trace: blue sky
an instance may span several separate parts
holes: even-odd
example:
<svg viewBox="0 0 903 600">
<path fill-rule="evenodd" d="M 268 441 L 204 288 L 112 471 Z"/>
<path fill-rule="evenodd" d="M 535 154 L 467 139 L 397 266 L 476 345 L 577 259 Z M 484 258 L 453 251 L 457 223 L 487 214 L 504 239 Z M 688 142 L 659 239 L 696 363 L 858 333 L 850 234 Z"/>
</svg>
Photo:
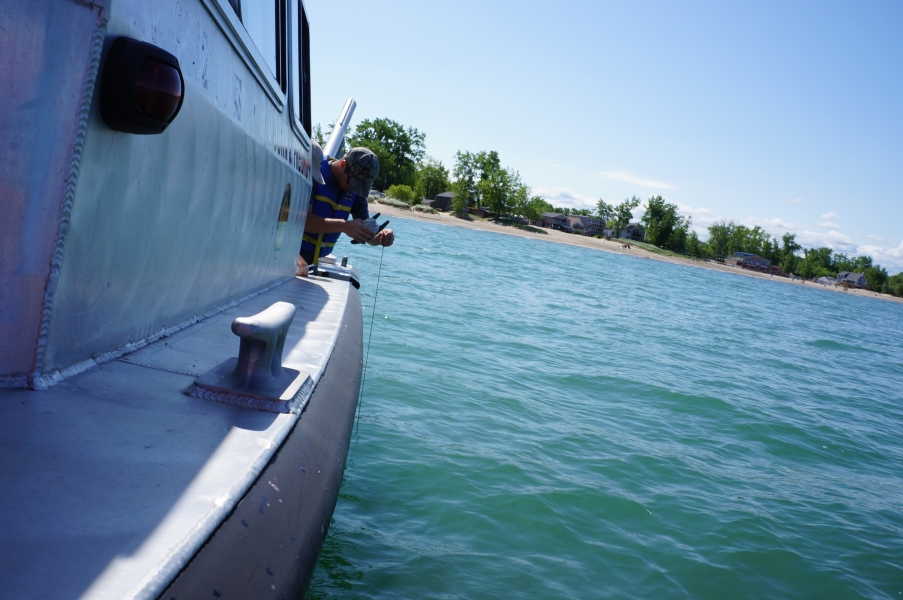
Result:
<svg viewBox="0 0 903 600">
<path fill-rule="evenodd" d="M 903 2 L 760 2 L 745 4 L 717 2 L 504 2 L 460 0 L 453 3 L 345 0 L 341 2 L 307 1 L 312 33 L 313 120 L 325 124 L 335 120 L 347 96 L 357 99 L 356 119 L 388 117 L 426 133 L 427 153 L 451 168 L 456 150 L 498 150 L 504 166 L 518 169 L 533 191 L 557 206 L 591 207 L 599 197 L 614 203 L 632 195 L 660 194 L 691 216 L 699 232 L 720 218 L 763 227 L 776 237 L 790 230 L 806 246 L 829 246 L 846 253 L 871 255 L 891 272 L 903 271 L 903 208 L 899 185 L 903 162 Z"/>
</svg>

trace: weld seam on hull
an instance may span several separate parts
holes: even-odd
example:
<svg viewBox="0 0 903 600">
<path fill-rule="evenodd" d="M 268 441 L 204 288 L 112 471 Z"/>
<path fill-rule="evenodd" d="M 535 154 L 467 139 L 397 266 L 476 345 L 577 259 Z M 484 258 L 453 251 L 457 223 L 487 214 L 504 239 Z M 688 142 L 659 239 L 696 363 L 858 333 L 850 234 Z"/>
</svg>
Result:
<svg viewBox="0 0 903 600">
<path fill-rule="evenodd" d="M 0 377 L 0 388 L 29 388 L 29 378 L 26 376 L 6 376 L 4 377 Z"/>
<path fill-rule="evenodd" d="M 148 337 L 103 354 L 97 357 L 80 362 L 67 368 L 50 374 L 33 377 L 31 384 L 32 389 L 42 390 L 88 370 L 96 366 L 125 356 L 163 338 L 168 337 L 186 328 L 232 308 L 281 285 L 295 278 L 291 276 L 276 282 L 251 294 L 230 303 L 207 312 L 200 316 L 195 316 L 172 327 L 162 329 L 158 332 Z"/>
<path fill-rule="evenodd" d="M 120 358 L 119 361 L 128 364 L 141 367 L 159 371 L 188 376 L 195 378 L 200 377 L 200 374 L 185 372 L 187 371 L 181 371 L 174 369 L 170 369 L 158 366 L 151 365 L 143 363 L 126 358 Z"/>
<path fill-rule="evenodd" d="M 104 9 L 104 14 L 94 34 L 90 61 L 78 119 L 75 138 L 61 211 L 59 229 L 43 298 L 43 307 L 32 372 L 28 379 L 29 386 L 35 389 L 45 389 L 46 385 L 42 382 L 42 371 L 48 336 L 54 296 L 58 282 L 61 263 L 69 226 L 89 116 L 100 66 L 101 55 L 107 31 L 109 11 Z"/>
<path fill-rule="evenodd" d="M 196 398 L 276 413 L 291 413 L 295 415 L 300 415 L 310 398 L 313 390 L 313 380 L 308 376 L 305 381 L 292 399 L 288 401 L 268 400 L 223 392 L 212 391 L 193 384 L 184 392 L 189 396 Z"/>
</svg>

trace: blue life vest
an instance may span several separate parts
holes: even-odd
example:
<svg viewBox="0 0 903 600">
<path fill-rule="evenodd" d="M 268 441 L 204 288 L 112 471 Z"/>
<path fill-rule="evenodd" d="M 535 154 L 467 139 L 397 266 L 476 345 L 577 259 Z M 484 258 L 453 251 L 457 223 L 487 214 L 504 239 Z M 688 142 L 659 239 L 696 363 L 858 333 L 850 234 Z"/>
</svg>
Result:
<svg viewBox="0 0 903 600">
<path fill-rule="evenodd" d="M 314 183 L 309 212 L 325 218 L 347 219 L 354 203 L 355 194 L 341 190 L 332 173 L 328 159 L 324 159 L 320 166 L 320 171 L 324 178 L 325 185 Z M 330 254 L 341 234 L 337 233 L 318 234 L 304 231 L 301 252 L 313 256 L 315 264 L 320 257 Z"/>
</svg>

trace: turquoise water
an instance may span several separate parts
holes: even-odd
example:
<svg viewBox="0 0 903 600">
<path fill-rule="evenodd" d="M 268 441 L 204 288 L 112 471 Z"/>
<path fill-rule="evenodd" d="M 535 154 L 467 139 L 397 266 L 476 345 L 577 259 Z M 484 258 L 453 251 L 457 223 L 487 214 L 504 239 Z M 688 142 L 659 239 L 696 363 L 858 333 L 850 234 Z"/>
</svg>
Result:
<svg viewBox="0 0 903 600">
<path fill-rule="evenodd" d="M 385 254 L 360 417 L 333 523 L 307 598 L 903 598 L 903 305 L 796 287 L 771 281 L 507 236 L 393 218 L 397 241 Z M 343 244 L 338 249 L 364 272 L 365 346 L 380 251 Z"/>
</svg>

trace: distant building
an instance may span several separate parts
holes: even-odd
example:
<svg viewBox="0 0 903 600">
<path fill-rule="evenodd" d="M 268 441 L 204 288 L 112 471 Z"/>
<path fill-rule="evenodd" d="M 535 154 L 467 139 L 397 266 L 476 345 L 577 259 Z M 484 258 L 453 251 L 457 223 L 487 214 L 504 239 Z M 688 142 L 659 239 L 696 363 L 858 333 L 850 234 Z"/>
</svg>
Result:
<svg viewBox="0 0 903 600">
<path fill-rule="evenodd" d="M 583 235 L 584 233 L 584 224 L 579 216 L 567 216 L 568 220 L 573 233 Z"/>
<path fill-rule="evenodd" d="M 619 238 L 643 242 L 645 238 L 645 231 L 640 223 L 629 223 L 625 228 L 620 231 Z M 616 232 L 613 228 L 608 228 L 603 230 L 603 235 L 606 237 L 614 237 Z"/>
<path fill-rule="evenodd" d="M 573 233 L 573 229 L 570 219 L 565 214 L 548 212 L 542 214 L 541 225 L 543 227 L 556 229 L 570 233 Z"/>
<path fill-rule="evenodd" d="M 602 234 L 603 226 L 603 222 L 597 218 L 589 216 L 579 216 L 578 218 L 582 223 L 583 235 L 592 236 L 597 236 Z"/>
<path fill-rule="evenodd" d="M 730 266 L 735 266 L 755 270 L 768 271 L 771 265 L 771 261 L 755 254 L 744 252 L 735 252 L 732 256 L 725 259 L 723 264 Z"/>
<path fill-rule="evenodd" d="M 455 196 L 454 192 L 448 191 L 437 195 L 433 200 L 423 200 L 423 205 L 432 207 L 437 210 L 446 211 L 450 209 L 452 204 L 452 200 Z"/>
<path fill-rule="evenodd" d="M 846 287 L 863 288 L 867 288 L 867 282 L 863 273 L 856 273 L 843 271 L 843 272 L 838 273 L 836 280 L 836 285 Z"/>
<path fill-rule="evenodd" d="M 640 223 L 629 223 L 622 234 L 623 238 L 642 242 L 645 238 L 645 230 Z"/>
</svg>

